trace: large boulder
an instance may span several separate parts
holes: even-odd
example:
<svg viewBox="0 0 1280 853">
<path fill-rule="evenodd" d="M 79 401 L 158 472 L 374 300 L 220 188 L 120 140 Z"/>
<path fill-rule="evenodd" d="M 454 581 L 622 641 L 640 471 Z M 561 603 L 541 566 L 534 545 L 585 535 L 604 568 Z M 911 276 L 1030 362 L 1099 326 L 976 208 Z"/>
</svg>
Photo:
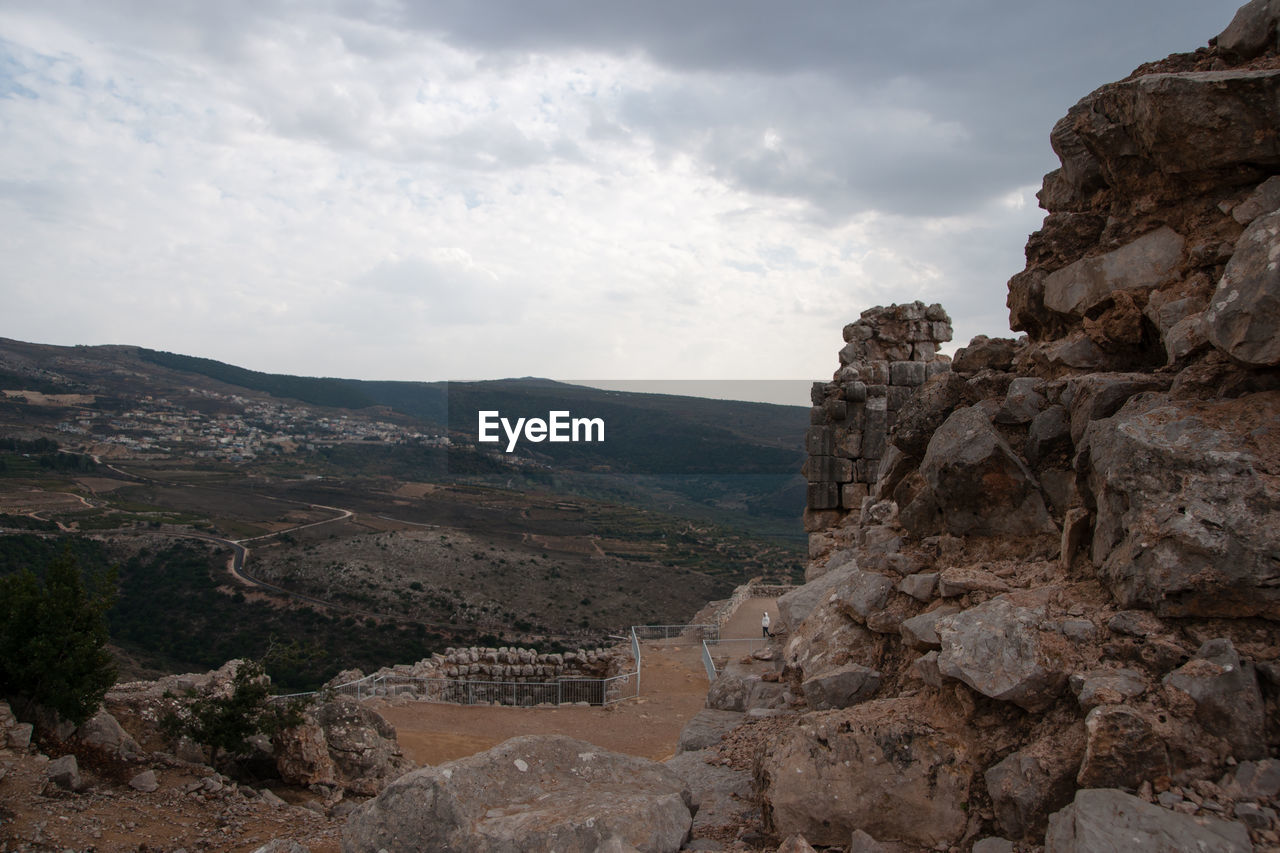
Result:
<svg viewBox="0 0 1280 853">
<path fill-rule="evenodd" d="M 1205 642 L 1192 660 L 1167 675 L 1163 682 L 1166 686 L 1188 694 L 1195 703 L 1195 718 L 1204 729 L 1228 742 L 1236 759 L 1254 759 L 1266 758 L 1265 709 L 1262 695 L 1253 665 L 1242 662 L 1230 639 L 1220 638 Z"/>
<path fill-rule="evenodd" d="M 829 594 L 828 599 L 819 604 L 790 636 L 784 649 L 784 662 L 786 667 L 807 676 L 832 670 L 852 661 L 861 660 L 874 653 L 876 645 L 873 633 L 866 627 L 854 621 L 834 594 Z"/>
<path fill-rule="evenodd" d="M 81 742 L 103 749 L 122 757 L 128 758 L 137 756 L 141 748 L 129 733 L 125 732 L 116 719 L 104 709 L 100 709 L 76 729 L 75 738 Z"/>
<path fill-rule="evenodd" d="M 994 699 L 1011 702 L 1029 711 L 1040 711 L 1055 701 L 1067 679 L 1066 642 L 1061 636 L 1041 628 L 1046 618 L 1043 607 L 1020 606 L 1004 594 L 983 604 L 936 621 L 935 628 L 941 648 L 937 663 L 942 675 L 962 681 L 980 693 Z"/>
<path fill-rule="evenodd" d="M 690 804 L 694 812 L 692 833 L 695 838 L 728 826 L 740 825 L 750 812 L 754 811 L 750 771 L 734 769 L 721 763 L 716 750 L 708 750 L 683 752 L 663 762 L 664 766 L 673 772 L 682 780 L 690 794 Z"/>
<path fill-rule="evenodd" d="M 1162 808 L 1115 789 L 1085 789 L 1078 792 L 1072 804 L 1051 816 L 1045 839 L 1045 853 L 1165 853 L 1169 851 L 1195 850 L 1199 853 L 1246 853 L 1253 850 L 1246 828 L 1241 824 L 1208 817 L 1193 817 Z"/>
<path fill-rule="evenodd" d="M 1280 0 L 1251 0 L 1238 9 L 1229 25 L 1215 40 L 1222 51 L 1242 59 L 1251 59 L 1277 46 L 1277 22 L 1280 18 Z"/>
<path fill-rule="evenodd" d="M 958 374 L 948 371 L 931 376 L 923 385 L 919 386 L 897 413 L 891 441 L 906 457 L 918 459 L 923 456 L 933 434 L 957 407 L 972 405 L 976 400 L 976 395 L 969 383 Z"/>
<path fill-rule="evenodd" d="M 756 771 L 767 828 L 780 837 L 799 833 L 818 846 L 844 846 L 856 829 L 882 841 L 899 841 L 921 846 L 958 843 L 968 822 L 969 785 L 975 771 L 967 744 L 933 723 L 923 698 L 872 700 L 845 710 L 814 713 L 804 717 L 804 724 L 787 730 L 760 759 Z"/>
<path fill-rule="evenodd" d="M 834 708 L 844 708 L 867 700 L 877 691 L 881 680 L 881 673 L 871 668 L 853 663 L 806 678 L 802 685 L 803 694 L 810 707 L 815 710 L 826 710 Z"/>
<path fill-rule="evenodd" d="M 1029 839 L 1043 832 L 1050 814 L 1069 804 L 1076 787 L 1075 776 L 1081 753 L 1079 732 L 1074 727 L 1058 736 L 1043 739 L 1014 752 L 985 771 L 984 778 L 996 818 L 1005 836 L 1012 839 Z"/>
<path fill-rule="evenodd" d="M 1033 474 L 992 425 L 982 408 L 975 406 L 955 410 L 934 434 L 920 468 L 947 532 L 954 534 L 1028 536 L 1055 531 L 1040 489 Z"/>
<path fill-rule="evenodd" d="M 1280 119 L 1280 71 L 1272 70 L 1235 70 L 1147 75 L 1102 87 L 1084 99 L 1090 106 L 1076 114 L 1072 129 L 1096 159 L 1102 180 L 1114 189 L 1134 194 L 1155 184 L 1171 193 L 1186 193 L 1186 181 L 1231 169 L 1257 168 L 1270 170 L 1280 164 L 1280 138 L 1273 132 Z M 1182 176 L 1184 182 L 1162 182 L 1170 175 Z"/>
<path fill-rule="evenodd" d="M 726 712 L 743 712 L 747 709 L 748 703 L 753 687 L 761 682 L 761 677 L 747 669 L 743 669 L 731 663 L 717 674 L 716 680 L 709 686 L 706 699 L 706 708 Z"/>
<path fill-rule="evenodd" d="M 343 853 L 408 853 L 420 850 L 449 850 L 461 853 L 494 853 L 518 850 L 566 853 L 593 853 L 609 846 L 646 851 L 679 851 L 692 823 L 686 786 L 672 770 L 647 759 L 608 752 L 584 741 L 558 735 L 515 737 L 485 752 L 404 775 L 352 814 L 343 835 Z"/>
<path fill-rule="evenodd" d="M 779 615 L 787 628 L 793 632 L 799 627 L 812 610 L 827 599 L 833 591 L 845 585 L 853 578 L 861 573 L 855 560 L 851 559 L 841 565 L 834 567 L 816 579 L 792 590 L 777 599 Z"/>
<path fill-rule="evenodd" d="M 1117 704 L 1099 706 L 1090 711 L 1085 720 L 1086 750 L 1077 775 L 1077 782 L 1084 787 L 1117 787 L 1136 788 L 1144 781 L 1168 775 L 1170 766 L 1166 745 L 1146 715 L 1131 707 Z"/>
<path fill-rule="evenodd" d="M 699 751 L 718 744 L 724 736 L 743 722 L 744 714 L 740 711 L 729 711 L 710 708 L 704 708 L 687 722 L 680 734 L 676 752 Z"/>
<path fill-rule="evenodd" d="M 1115 416 L 1089 424 L 1077 461 L 1077 470 L 1084 474 L 1096 515 L 1090 557 L 1122 607 L 1151 609 L 1161 616 L 1280 617 L 1280 588 L 1274 585 L 1275 554 L 1280 553 L 1280 466 L 1274 425 L 1280 417 L 1280 392 L 1264 392 L 1230 400 L 1206 402 L 1172 401 L 1163 396 L 1145 395 L 1133 399 Z"/>
<path fill-rule="evenodd" d="M 1251 366 L 1272 366 L 1280 364 L 1280 266 L 1275 260 L 1280 254 L 1280 211 L 1255 219 L 1240 237 L 1203 318 L 1203 329 L 1212 344 L 1235 359 Z"/>
<path fill-rule="evenodd" d="M 401 753 L 394 727 L 374 711 L 347 697 L 339 697 L 307 712 L 303 725 L 277 734 L 275 744 L 277 770 L 285 781 L 305 785 L 318 784 L 340 787 L 352 793 L 367 796 L 376 795 L 389 782 L 411 769 L 415 765 Z"/>
</svg>

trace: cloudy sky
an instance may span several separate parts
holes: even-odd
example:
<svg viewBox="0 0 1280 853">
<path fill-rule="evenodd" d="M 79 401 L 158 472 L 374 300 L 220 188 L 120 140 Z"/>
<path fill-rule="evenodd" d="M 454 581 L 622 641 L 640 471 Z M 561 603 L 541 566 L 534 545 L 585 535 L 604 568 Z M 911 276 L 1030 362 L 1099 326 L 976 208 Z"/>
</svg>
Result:
<svg viewBox="0 0 1280 853">
<path fill-rule="evenodd" d="M 1033 194 L 1055 161 L 1046 139 L 1053 123 L 1078 98 L 1149 60 L 1200 46 L 1229 23 L 1236 0 L 912 0 L 778 3 L 774 0 L 445 0 L 0 1 L 0 336 L 57 344 L 126 343 L 209 357 L 264 371 L 366 378 L 810 379 L 832 374 L 842 326 L 872 305 L 920 298 L 949 308 L 960 344 L 976 334 L 1006 334 L 1005 281 L 1022 267 L 1022 246 L 1042 219 Z"/>
</svg>

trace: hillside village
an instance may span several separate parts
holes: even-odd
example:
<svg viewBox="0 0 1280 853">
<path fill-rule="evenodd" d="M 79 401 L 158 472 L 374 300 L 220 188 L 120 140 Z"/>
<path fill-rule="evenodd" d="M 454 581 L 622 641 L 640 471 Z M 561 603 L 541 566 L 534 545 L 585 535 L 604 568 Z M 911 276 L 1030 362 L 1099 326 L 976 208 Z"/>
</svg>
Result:
<svg viewBox="0 0 1280 853">
<path fill-rule="evenodd" d="M 107 414 L 86 406 L 93 400 L 82 395 L 46 395 L 14 390 L 0 391 L 0 398 L 35 405 L 67 406 L 76 411 L 54 428 L 79 446 L 100 445 L 116 446 L 135 453 L 187 455 L 236 463 L 271 455 L 282 455 L 345 442 L 411 443 L 426 446 L 450 446 L 448 435 L 423 433 L 396 424 L 349 414 L 323 415 L 308 407 L 269 400 L 257 400 L 205 389 L 187 388 L 189 397 L 216 405 L 187 404 L 149 395 L 126 401 L 129 407 Z"/>
</svg>

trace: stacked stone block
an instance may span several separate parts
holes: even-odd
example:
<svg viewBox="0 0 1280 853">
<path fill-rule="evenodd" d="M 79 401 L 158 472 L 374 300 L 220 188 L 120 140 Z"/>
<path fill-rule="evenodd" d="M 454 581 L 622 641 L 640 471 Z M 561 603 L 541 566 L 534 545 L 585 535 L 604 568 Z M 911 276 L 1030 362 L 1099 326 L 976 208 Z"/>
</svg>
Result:
<svg viewBox="0 0 1280 853">
<path fill-rule="evenodd" d="M 599 648 L 590 650 L 579 649 L 561 654 L 544 654 L 531 649 L 509 647 L 495 648 L 451 648 L 411 665 L 401 665 L 381 670 L 376 674 L 390 674 L 421 678 L 443 678 L 474 681 L 495 681 L 525 683 L 540 683 L 575 677 L 601 678 L 618 674 L 631 661 L 628 655 L 625 664 L 617 650 Z"/>
<path fill-rule="evenodd" d="M 941 305 L 916 303 L 870 308 L 843 330 L 845 345 L 839 352 L 840 367 L 829 382 L 815 382 L 812 391 L 811 425 L 806 436 L 807 454 L 803 472 L 808 482 L 805 528 L 812 532 L 836 525 L 848 513 L 858 511 L 876 482 L 897 412 L 928 377 L 950 369 L 950 359 L 938 353 L 940 345 L 952 339 L 951 320 Z"/>
</svg>

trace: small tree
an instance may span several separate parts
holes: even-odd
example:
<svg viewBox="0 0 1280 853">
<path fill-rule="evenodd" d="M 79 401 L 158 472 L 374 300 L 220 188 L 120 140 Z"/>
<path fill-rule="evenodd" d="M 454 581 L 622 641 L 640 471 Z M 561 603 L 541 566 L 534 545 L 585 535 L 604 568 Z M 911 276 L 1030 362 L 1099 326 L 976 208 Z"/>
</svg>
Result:
<svg viewBox="0 0 1280 853">
<path fill-rule="evenodd" d="M 46 568 L 43 579 L 27 569 L 0 579 L 0 692 L 26 702 L 26 710 L 37 704 L 54 711 L 77 725 L 93 714 L 117 675 L 107 647 L 108 629 L 105 615 L 115 598 L 116 576 L 113 569 L 87 588 L 76 560 L 68 548 Z"/>
<path fill-rule="evenodd" d="M 220 756 L 242 756 L 250 751 L 249 739 L 258 734 L 270 734 L 301 723 L 300 707 L 295 702 L 282 705 L 273 702 L 263 665 L 255 661 L 242 661 L 236 669 L 229 692 L 221 695 L 189 695 L 188 701 L 177 712 L 167 712 L 161 722 L 165 731 L 173 737 L 187 736 L 209 749 L 209 766 L 216 767 Z"/>
</svg>

